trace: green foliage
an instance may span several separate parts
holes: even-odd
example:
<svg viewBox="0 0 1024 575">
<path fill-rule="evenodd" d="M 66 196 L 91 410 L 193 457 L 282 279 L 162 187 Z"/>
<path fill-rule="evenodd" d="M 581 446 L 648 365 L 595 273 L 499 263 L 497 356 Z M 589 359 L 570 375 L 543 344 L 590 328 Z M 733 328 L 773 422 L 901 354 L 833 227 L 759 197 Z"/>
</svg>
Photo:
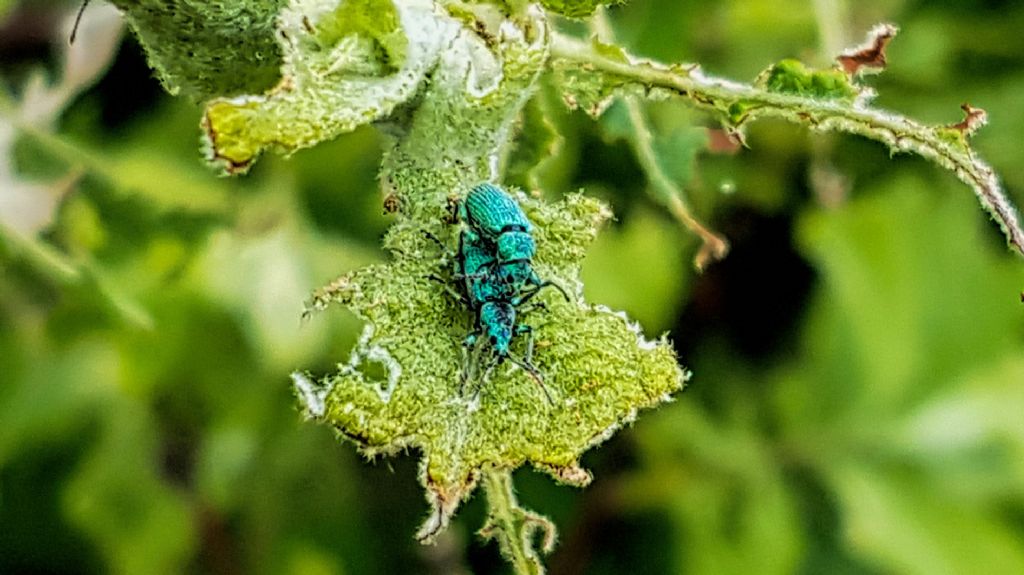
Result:
<svg viewBox="0 0 1024 575">
<path fill-rule="evenodd" d="M 704 128 L 693 125 L 691 115 L 678 113 L 678 108 L 662 104 L 647 106 L 647 111 L 655 117 L 650 122 L 650 144 L 657 169 L 669 180 L 682 186 L 688 184 L 694 175 L 697 155 L 706 149 L 707 139 L 707 132 Z M 637 127 L 631 119 L 629 107 L 623 102 L 615 102 L 602 118 L 601 124 L 608 138 L 623 138 L 633 146 L 637 146 L 643 139 L 637 132 L 643 127 Z"/>
<path fill-rule="evenodd" d="M 111 0 L 121 10 L 145 49 L 150 63 L 169 92 L 181 94 L 195 100 L 202 100 L 215 96 L 222 96 L 263 91 L 276 82 L 282 60 L 282 52 L 277 42 L 275 24 L 280 10 L 286 4 L 285 0 L 246 0 L 242 1 L 174 0 L 163 2 L 132 0 Z"/>
<path fill-rule="evenodd" d="M 454 265 L 422 232 L 426 229 L 444 238 L 440 225 L 448 196 L 481 181 L 507 145 L 503 138 L 516 119 L 543 63 L 544 34 L 518 35 L 505 28 L 505 41 L 487 61 L 481 52 L 471 74 L 486 93 L 467 88 L 463 62 L 437 67 L 422 105 L 406 124 L 406 133 L 390 152 L 383 172 L 400 196 L 401 216 L 384 241 L 395 261 L 346 274 L 316 295 L 316 308 L 336 300 L 353 310 L 368 325 L 347 366 L 339 374 L 316 383 L 302 375 L 295 376 L 296 387 L 309 415 L 329 423 L 371 455 L 418 447 L 425 459 L 421 478 L 434 512 L 420 531 L 420 538 L 434 539 L 483 474 L 513 469 L 529 462 L 563 481 L 582 486 L 590 476 L 578 466 L 581 454 L 635 416 L 636 410 L 656 405 L 682 386 L 683 374 L 666 342 L 648 343 L 634 324 L 604 308 L 577 302 L 566 304 L 546 297 L 547 309 L 521 317 L 534 328 L 539 343 L 535 361 L 557 400 L 550 410 L 537 409 L 543 397 L 527 375 L 506 365 L 472 384 L 469 394 L 460 389 L 464 325 L 471 317 L 464 305 L 428 278 L 449 276 Z M 578 285 L 579 264 L 600 223 L 610 215 L 601 204 L 575 196 L 551 207 L 524 197 L 519 199 L 538 229 L 537 273 L 568 286 Z M 469 52 L 481 49 L 475 40 L 461 38 L 455 49 Z M 485 366 L 488 357 L 475 357 L 474 361 Z"/>
<path fill-rule="evenodd" d="M 903 572 L 973 571 L 972 564 L 1011 571 L 1021 569 L 1022 549 L 1013 539 L 1018 527 L 998 514 L 1005 496 L 1019 501 L 1021 483 L 1014 461 L 1024 442 L 1024 431 L 1014 415 L 1021 410 L 1019 344 L 1012 335 L 1024 326 L 1017 303 L 1001 287 L 1024 279 L 1017 265 L 983 254 L 965 262 L 960 241 L 980 233 L 964 199 L 951 194 L 938 202 L 912 190 L 927 184 L 916 177 L 898 176 L 868 197 L 856 200 L 839 213 L 807 213 L 800 226 L 801 249 L 817 263 L 825 278 L 804 323 L 798 354 L 780 359 L 768 373 L 744 363 L 723 369 L 716 357 L 707 364 L 723 387 L 758 386 L 760 399 L 734 397 L 719 414 L 683 403 L 648 417 L 639 431 L 645 465 L 623 484 L 624 496 L 637 505 L 668 509 L 681 546 L 699 546 L 701 553 L 684 553 L 674 571 L 696 572 L 747 571 L 784 574 L 809 565 L 807 542 L 828 535 L 830 513 L 842 518 L 839 547 L 824 565 L 837 566 L 847 557 Z M 817 511 L 811 531 L 799 520 L 809 506 L 837 506 Z M 923 214 L 921 225 L 906 227 L 903 214 Z M 912 262 L 893 243 L 929 257 Z M 955 291 L 941 278 L 960 277 Z M 836 497 L 832 504 L 820 501 L 823 491 Z M 781 429 L 762 425 L 762 421 L 781 421 Z M 970 269 L 951 270 L 958 261 Z"/>
<path fill-rule="evenodd" d="M 627 84 L 629 80 L 613 74 L 594 74 L 592 70 L 586 70 L 571 62 L 556 60 L 553 64 L 554 69 L 563 100 L 571 110 L 581 109 L 593 118 L 599 118 L 612 102 L 612 98 L 616 91 Z M 590 47 L 597 53 L 613 62 L 627 66 L 628 58 L 623 50 L 618 46 L 602 42 L 595 38 L 590 41 Z"/>
<path fill-rule="evenodd" d="M 409 41 L 406 35 L 406 31 L 402 30 L 394 3 L 377 0 L 351 0 L 338 5 L 332 13 L 326 14 L 311 24 L 316 31 L 315 36 L 321 50 L 331 51 L 336 50 L 342 41 L 355 39 L 357 43 L 368 38 L 376 44 L 378 55 L 374 56 L 362 55 L 359 61 L 337 63 L 341 67 L 363 65 L 367 62 L 379 61 L 389 71 L 394 72 L 404 62 Z"/>
<path fill-rule="evenodd" d="M 702 69 L 741 79 L 798 54 L 808 65 L 779 75 L 780 91 L 727 82 L 690 66 L 649 66 L 612 43 L 583 43 L 587 60 L 566 59 L 563 30 L 521 24 L 539 15 L 517 2 L 464 4 L 424 17 L 458 32 L 423 76 L 401 76 L 419 52 L 397 4 L 393 17 L 337 19 L 336 9 L 362 16 L 376 2 L 294 2 L 288 10 L 315 8 L 308 27 L 293 21 L 296 57 L 323 64 L 339 46 L 351 47 L 363 69 L 341 71 L 338 83 L 409 78 L 409 98 L 361 118 L 326 117 L 313 94 L 360 107 L 328 82 L 295 92 L 293 114 L 273 89 L 283 70 L 313 79 L 288 61 L 267 3 L 232 5 L 255 19 L 252 33 L 222 5 L 122 3 L 162 81 L 193 99 L 215 98 L 243 167 L 265 147 L 295 154 L 289 162 L 266 156 L 245 179 L 214 179 L 196 158 L 195 125 L 205 111 L 182 100 L 148 99 L 149 70 L 132 70 L 133 40 L 119 46 L 123 58 L 96 88 L 117 48 L 117 28 L 87 34 L 104 5 L 91 4 L 72 52 L 58 51 L 56 72 L 9 50 L 6 27 L 0 58 L 0 288 L 0 572 L 215 572 L 292 573 L 489 572 L 500 551 L 522 572 L 538 571 L 558 525 L 570 525 L 547 563 L 593 573 L 1016 572 L 1023 570 L 1024 457 L 1021 268 L 997 242 L 996 230 L 952 177 L 892 151 L 920 151 L 977 187 L 999 182 L 973 162 L 987 156 L 1012 192 L 1024 185 L 1019 153 L 1022 7 L 871 6 L 835 16 L 851 38 L 880 19 L 904 25 L 877 86 L 882 105 L 925 119 L 928 125 L 852 107 L 808 66 L 827 67 L 830 55 L 810 53 L 830 18 L 796 2 L 731 1 L 715 6 L 655 0 L 615 12 L 614 32 L 638 54 L 701 61 Z M 471 314 L 426 273 L 447 277 L 453 265 L 419 229 L 455 239 L 443 222 L 447 198 L 482 180 L 515 182 L 538 229 L 538 270 L 601 303 L 624 309 L 654 337 L 665 331 L 696 376 L 685 392 L 580 460 L 581 451 L 633 414 L 680 384 L 674 351 L 663 343 L 643 347 L 629 323 L 591 303 L 566 303 L 554 292 L 524 318 L 539 331 L 535 359 L 560 404 L 546 405 L 536 383 L 506 364 L 477 386 L 481 396 L 457 395 L 460 348 Z M 733 253 L 698 276 L 687 264 L 698 244 L 645 198 L 658 172 L 734 243 Z M 475 480 L 484 492 L 426 549 L 408 537 L 424 509 L 409 448 L 421 459 L 438 527 L 458 502 L 437 500 Z M 323 393 L 324 419 L 371 453 L 397 455 L 385 465 L 368 465 L 321 427 L 297 424 L 285 374 L 299 367 L 328 376 L 297 376 L 308 411 Z M 533 87 L 551 69 L 581 86 L 561 85 L 584 110 L 604 113 L 599 123 L 545 104 Z M 345 300 L 358 314 L 335 308 L 300 323 L 301 301 L 314 286 L 341 273 L 347 280 L 318 295 Z M 976 135 L 953 114 L 963 99 L 988 109 L 993 123 Z M 891 148 L 837 135 L 810 137 L 763 117 L 877 137 Z M 510 468 L 527 462 L 565 482 L 595 481 L 586 491 L 565 490 L 522 469 L 512 490 Z M 243 99 L 297 127 L 296 136 L 244 118 Z M 469 534 L 481 526 L 497 545 L 467 550 Z M 224 74 L 202 46 L 216 45 L 237 74 Z M 378 165 L 391 214 L 382 219 L 374 172 Z M 608 210 L 593 195 L 614 206 L 619 222 L 594 237 Z M 746 147 L 723 147 L 716 122 L 724 119 L 730 133 Z M 440 428 L 447 422 L 465 434 L 461 452 Z M 326 140 L 378 118 L 387 126 Z M 389 367 L 403 370 L 386 402 Z M 24 2 L 12 13 L 34 15 L 38 3 Z M 712 115 L 679 111 L 684 101 Z M 813 272 L 802 284 L 793 262 Z M 551 202 L 552 192 L 582 190 Z"/>
<path fill-rule="evenodd" d="M 683 376 L 666 341 L 646 342 L 636 325 L 603 307 L 564 302 L 550 292 L 543 300 L 547 308 L 523 315 L 521 321 L 534 327 L 538 345 L 534 360 L 555 400 L 551 406 L 525 371 L 504 364 L 489 377 L 471 378 L 461 396 L 458 383 L 462 378 L 462 343 L 471 319 L 464 305 L 428 278 L 432 275 L 448 276 L 452 264 L 438 255 L 437 247 L 412 226 L 393 231 L 387 242 L 394 248 L 395 262 L 360 270 L 338 280 L 321 296 L 346 305 L 368 323 L 363 337 L 342 373 L 316 384 L 300 374 L 295 379 L 308 414 L 332 425 L 369 455 L 390 454 L 414 446 L 425 456 L 422 479 L 438 512 L 421 531 L 421 537 L 433 537 L 457 506 L 472 491 L 481 473 L 493 469 L 513 469 L 528 462 L 566 483 L 581 485 L 589 483 L 589 474 L 578 466 L 583 451 L 609 436 L 641 408 L 654 406 L 682 387 Z M 578 261 L 596 234 L 596 228 L 609 214 L 599 203 L 572 195 L 563 202 L 549 207 L 523 199 L 524 208 L 538 229 L 537 273 L 568 286 L 578 284 Z M 376 363 L 384 374 L 370 376 Z M 478 353 L 474 361 L 488 363 Z"/>
<path fill-rule="evenodd" d="M 549 118 L 549 112 L 540 98 L 533 98 L 524 108 L 517 130 L 517 136 L 514 149 L 510 150 L 505 160 L 504 172 L 509 183 L 532 189 L 540 189 L 537 172 L 543 168 L 546 161 L 557 152 L 562 143 L 554 125 Z"/>
<path fill-rule="evenodd" d="M 196 536 L 191 527 L 190 509 L 186 498 L 161 480 L 153 461 L 156 451 L 157 431 L 148 417 L 135 406 L 121 404 L 117 413 L 106 418 L 109 429 L 104 429 L 92 452 L 86 455 L 65 493 L 64 502 L 70 521 L 96 542 L 113 571 L 128 573 L 140 573 L 148 571 L 171 572 L 184 570 L 196 548 Z"/>
<path fill-rule="evenodd" d="M 590 15 L 598 8 L 602 6 L 620 4 L 626 0 L 541 0 L 541 4 L 546 9 L 555 13 L 572 18 L 582 18 Z"/>
<path fill-rule="evenodd" d="M 278 85 L 265 94 L 215 100 L 208 105 L 203 120 L 207 157 L 231 173 L 246 171 L 264 148 L 271 147 L 287 153 L 325 141 L 390 114 L 396 107 L 412 98 L 430 70 L 435 66 L 443 48 L 455 32 L 454 26 L 434 14 L 430 2 L 413 1 L 394 4 L 389 0 L 373 0 L 341 4 L 336 10 L 328 10 L 322 2 L 307 0 L 290 3 L 280 14 L 280 47 L 285 62 Z"/>
<path fill-rule="evenodd" d="M 624 269 L 623 262 L 645 261 L 653 254 L 664 253 L 665 247 L 686 245 L 690 241 L 683 230 L 669 219 L 647 208 L 639 209 L 620 225 L 603 231 L 589 250 L 583 266 L 582 275 L 586 293 L 591 300 L 602 302 L 614 309 L 628 309 L 630 318 L 636 320 L 648 334 L 657 334 L 670 329 L 672 319 L 680 312 L 679 308 L 685 300 L 686 286 L 685 262 L 682 258 L 666 257 L 656 265 Z"/>
<path fill-rule="evenodd" d="M 768 91 L 787 93 L 818 98 L 851 100 L 857 96 L 858 91 L 850 82 L 846 74 L 839 69 L 817 70 L 810 70 L 801 61 L 788 59 L 775 64 L 763 73 L 761 82 Z"/>
<path fill-rule="evenodd" d="M 967 136 L 984 123 L 987 114 L 964 103 L 967 119 L 953 126 L 929 126 L 885 110 L 869 107 L 864 100 L 872 93 L 864 90 L 857 99 L 852 93 L 837 105 L 836 98 L 852 88 L 847 79 L 839 80 L 842 73 L 835 70 L 825 75 L 810 72 L 794 61 L 785 61 L 781 67 L 774 67 L 760 79 L 763 86 L 749 86 L 705 75 L 696 65 L 665 65 L 628 57 L 620 50 L 609 50 L 598 42 L 585 43 L 570 37 L 555 36 L 552 47 L 553 55 L 562 62 L 558 69 L 566 70 L 561 81 L 567 92 L 566 103 L 573 109 L 581 96 L 590 105 L 585 109 L 594 116 L 600 115 L 614 90 L 627 86 L 640 86 L 653 95 L 677 94 L 689 98 L 694 105 L 717 114 L 731 123 L 726 128 L 742 142 L 742 125 L 759 117 L 776 117 L 807 125 L 816 130 L 845 132 L 860 135 L 884 143 L 895 153 L 915 153 L 951 171 L 972 188 L 981 204 L 999 224 L 1012 248 L 1024 256 L 1024 233 L 1015 208 L 1006 195 L 992 168 L 973 152 L 964 140 L 951 142 L 947 132 L 953 127 Z M 709 248 L 711 235 L 701 226 L 690 221 L 689 227 L 705 238 L 705 249 Z M 586 82 L 577 79 L 579 69 L 589 72 L 592 78 Z M 648 161 L 647 172 L 655 172 L 656 162 Z M 698 268 L 705 258 L 698 254 Z M 640 126 L 642 118 L 638 117 L 633 123 Z M 783 91 L 774 91 L 768 83 Z M 688 213 L 684 220 L 692 220 Z"/>
</svg>

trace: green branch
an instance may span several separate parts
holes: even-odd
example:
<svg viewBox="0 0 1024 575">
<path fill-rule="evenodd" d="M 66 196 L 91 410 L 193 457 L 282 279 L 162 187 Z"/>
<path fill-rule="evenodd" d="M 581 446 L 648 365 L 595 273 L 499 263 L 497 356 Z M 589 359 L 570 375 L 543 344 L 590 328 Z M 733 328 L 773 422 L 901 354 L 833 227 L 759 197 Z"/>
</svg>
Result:
<svg viewBox="0 0 1024 575">
<path fill-rule="evenodd" d="M 852 133 L 884 143 L 895 153 L 915 153 L 955 173 L 958 178 L 973 188 L 982 206 L 991 213 L 1016 251 L 1024 256 L 1024 235 L 1014 208 L 1007 198 L 993 170 L 973 153 L 966 141 L 965 131 L 957 126 L 928 126 L 890 112 L 867 107 L 862 97 L 855 99 L 816 97 L 791 92 L 777 91 L 705 75 L 697 65 L 671 67 L 609 51 L 602 46 L 555 34 L 551 42 L 551 54 L 556 66 L 598 72 L 607 77 L 616 87 L 633 85 L 651 89 L 662 89 L 689 99 L 696 107 L 721 114 L 735 128 L 756 117 L 775 117 L 808 126 L 815 130 Z"/>
<path fill-rule="evenodd" d="M 703 270 L 709 263 L 725 258 L 730 248 L 727 240 L 707 227 L 692 214 L 684 191 L 665 171 L 658 160 L 654 145 L 654 138 L 637 97 L 626 96 L 623 100 L 632 130 L 631 145 L 654 193 L 654 197 L 668 208 L 671 215 L 687 229 L 701 239 L 702 245 L 694 259 L 696 269 Z M 591 27 L 600 36 L 610 41 L 614 39 L 614 34 L 604 10 L 598 10 L 592 19 Z"/>
<path fill-rule="evenodd" d="M 694 260 L 697 269 L 701 270 L 713 261 L 723 259 L 730 248 L 727 240 L 704 225 L 691 212 L 682 189 L 662 170 L 653 147 L 652 137 L 648 124 L 638 101 L 634 98 L 627 98 L 625 103 L 630 121 L 635 130 L 634 149 L 641 166 L 644 170 L 650 184 L 657 192 L 656 196 L 668 207 L 671 215 L 702 240 L 702 246 Z"/>
<path fill-rule="evenodd" d="M 541 552 L 548 553 L 553 549 L 556 537 L 556 527 L 545 517 L 520 507 L 513 490 L 511 475 L 508 470 L 490 470 L 483 473 L 483 485 L 485 490 L 489 512 L 487 523 L 478 533 L 486 539 L 496 539 L 503 556 L 509 560 L 517 574 L 542 574 L 545 570 L 534 547 L 535 539 L 539 532 L 541 539 Z"/>
</svg>

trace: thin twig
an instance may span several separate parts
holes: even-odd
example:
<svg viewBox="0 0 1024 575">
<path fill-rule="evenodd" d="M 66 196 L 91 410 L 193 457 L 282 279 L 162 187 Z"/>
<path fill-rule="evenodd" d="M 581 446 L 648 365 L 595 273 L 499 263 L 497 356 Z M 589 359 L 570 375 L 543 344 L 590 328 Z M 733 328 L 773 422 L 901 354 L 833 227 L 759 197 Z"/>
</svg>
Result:
<svg viewBox="0 0 1024 575">
<path fill-rule="evenodd" d="M 510 561 L 517 575 L 542 575 L 545 570 L 533 545 L 534 536 L 539 530 L 543 536 L 541 548 L 546 554 L 553 548 L 555 536 L 554 527 L 546 518 L 520 507 L 514 493 L 510 471 L 492 469 L 484 472 L 482 483 L 486 492 L 489 515 L 487 523 L 479 532 L 483 537 L 496 539 L 503 555 Z"/>
<path fill-rule="evenodd" d="M 868 107 L 860 102 L 832 99 L 822 99 L 788 93 L 776 92 L 706 75 L 696 66 L 674 66 L 670 68 L 650 61 L 633 58 L 629 61 L 621 61 L 602 54 L 585 42 L 559 34 L 553 34 L 550 53 L 557 64 L 601 72 L 626 83 L 633 83 L 650 88 L 665 89 L 687 98 L 697 107 L 725 114 L 732 105 L 742 103 L 747 113 L 738 122 L 744 122 L 756 117 L 777 117 L 821 131 L 847 132 L 882 142 L 895 152 L 915 153 L 953 172 L 959 179 L 972 187 L 983 207 L 987 209 L 1000 225 L 1009 242 L 1019 254 L 1024 255 L 1024 235 L 1015 209 L 1008 199 L 991 167 L 977 157 L 967 145 L 948 137 L 942 128 L 930 127 L 891 112 Z"/>
<path fill-rule="evenodd" d="M 695 267 L 701 271 L 710 263 L 724 258 L 729 250 L 729 244 L 725 238 L 711 230 L 694 216 L 687 201 L 685 191 L 667 175 L 658 160 L 654 147 L 653 136 L 638 99 L 629 95 L 624 95 L 623 99 L 635 136 L 631 141 L 637 158 L 647 177 L 655 198 L 666 206 L 673 217 L 702 240 L 702 245 L 694 259 Z M 598 10 L 592 19 L 592 29 L 604 42 L 614 42 L 614 33 L 604 10 Z"/>
</svg>

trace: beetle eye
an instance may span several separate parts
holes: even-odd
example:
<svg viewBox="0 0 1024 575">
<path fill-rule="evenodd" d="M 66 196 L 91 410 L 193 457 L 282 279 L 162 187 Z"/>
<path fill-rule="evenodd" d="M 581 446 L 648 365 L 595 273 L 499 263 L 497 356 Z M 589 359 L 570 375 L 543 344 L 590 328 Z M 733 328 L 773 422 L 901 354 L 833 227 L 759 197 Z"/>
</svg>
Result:
<svg viewBox="0 0 1024 575">
<path fill-rule="evenodd" d="M 490 335 L 489 340 L 492 345 L 496 344 L 497 342 L 497 337 L 494 335 Z"/>
</svg>

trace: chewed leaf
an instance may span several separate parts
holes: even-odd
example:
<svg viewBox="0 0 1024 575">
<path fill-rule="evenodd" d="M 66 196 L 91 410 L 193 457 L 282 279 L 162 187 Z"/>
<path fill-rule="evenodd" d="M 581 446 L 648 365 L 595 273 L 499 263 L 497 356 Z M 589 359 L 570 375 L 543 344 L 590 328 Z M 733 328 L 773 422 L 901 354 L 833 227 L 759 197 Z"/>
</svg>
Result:
<svg viewBox="0 0 1024 575">
<path fill-rule="evenodd" d="M 483 469 L 513 469 L 529 462 L 563 482 L 585 485 L 590 475 L 578 466 L 581 454 L 633 419 L 638 410 L 658 405 L 683 386 L 685 377 L 667 340 L 646 341 L 635 323 L 608 309 L 579 301 L 565 302 L 555 290 L 538 297 L 546 306 L 525 312 L 520 321 L 534 328 L 536 347 L 532 358 L 554 400 L 551 405 L 526 372 L 506 362 L 489 374 L 470 379 L 465 390 L 459 390 L 463 367 L 463 340 L 473 320 L 470 311 L 430 276 L 449 277 L 451 261 L 413 225 L 392 233 L 405 237 L 392 243 L 408 246 L 391 263 L 358 270 L 336 284 L 330 295 L 367 321 L 367 327 L 348 364 L 337 374 L 315 384 L 304 374 L 294 377 L 299 394 L 309 416 L 328 422 L 368 454 L 393 453 L 413 446 L 423 452 L 423 479 L 435 512 L 419 534 L 428 540 L 444 527 L 460 501 L 472 491 Z M 578 286 L 579 260 L 595 236 L 598 224 L 610 215 L 600 202 L 572 195 L 560 204 L 548 205 L 521 197 L 520 201 L 537 228 L 538 253 L 535 262 L 538 273 L 567 287 Z M 513 354 L 525 354 L 525 336 L 514 340 Z"/>
<path fill-rule="evenodd" d="M 208 159 L 231 173 L 244 172 L 265 148 L 271 147 L 287 153 L 311 146 L 389 115 L 398 106 L 410 100 L 420 88 L 427 74 L 435 65 L 441 52 L 457 31 L 455 23 L 437 16 L 430 0 L 348 0 L 340 3 L 321 0 L 292 0 L 279 19 L 278 38 L 284 61 L 279 84 L 266 94 L 217 99 L 208 104 L 203 120 Z"/>
<path fill-rule="evenodd" d="M 646 341 L 638 326 L 620 314 L 582 302 L 579 268 L 586 249 L 610 213 L 598 202 L 574 195 L 553 206 L 518 193 L 517 200 L 531 221 L 538 252 L 530 261 L 539 278 L 556 282 L 573 296 L 568 302 L 553 288 L 518 307 L 514 326 L 532 328 L 533 353 L 527 362 L 531 338 L 521 331 L 511 338 L 508 361 L 499 362 L 485 337 L 467 351 L 463 345 L 475 315 L 458 295 L 452 255 L 457 231 L 445 224 L 447 200 L 481 182 L 494 182 L 515 123 L 547 63 L 549 28 L 537 5 L 526 6 L 523 20 L 509 19 L 488 4 L 473 4 L 452 16 L 459 29 L 442 54 L 414 105 L 403 108 L 403 134 L 385 154 L 381 176 L 392 195 L 396 220 L 383 242 L 393 261 L 351 272 L 315 294 L 312 308 L 321 309 L 331 302 L 343 303 L 365 322 L 365 330 L 349 359 L 336 374 L 322 378 L 296 373 L 292 379 L 307 416 L 328 424 L 370 456 L 414 449 L 422 454 L 421 479 L 433 512 L 419 531 L 420 540 L 433 540 L 480 481 L 530 463 L 565 484 L 586 485 L 591 475 L 579 465 L 581 454 L 633 419 L 640 409 L 656 406 L 682 387 L 686 376 L 667 341 Z M 518 547 L 530 547 L 537 522 L 529 520 L 525 529 L 490 523 L 489 532 Z M 531 541 L 509 536 L 514 530 Z M 451 240 L 447 249 L 436 244 Z"/>
<path fill-rule="evenodd" d="M 846 73 L 852 76 L 868 72 L 880 72 L 887 66 L 886 47 L 899 31 L 897 27 L 891 24 L 879 24 L 869 31 L 865 43 L 842 53 L 836 59 Z"/>
</svg>

